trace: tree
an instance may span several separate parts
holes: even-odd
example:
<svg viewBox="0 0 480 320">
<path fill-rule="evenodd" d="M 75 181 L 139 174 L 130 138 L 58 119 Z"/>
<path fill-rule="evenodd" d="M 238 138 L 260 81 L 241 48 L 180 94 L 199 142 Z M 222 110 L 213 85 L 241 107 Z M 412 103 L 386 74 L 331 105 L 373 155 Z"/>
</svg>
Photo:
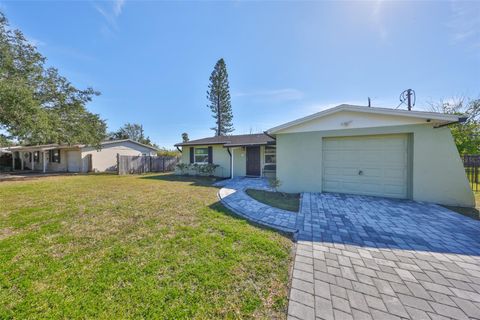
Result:
<svg viewBox="0 0 480 320">
<path fill-rule="evenodd" d="M 189 138 L 188 133 L 184 132 L 183 134 L 182 132 L 182 142 L 184 143 L 189 141 Z"/>
<path fill-rule="evenodd" d="M 206 107 L 209 107 L 213 113 L 213 117 L 216 122 L 216 126 L 210 129 L 215 131 L 215 136 L 221 136 L 226 135 L 234 130 L 232 122 L 233 117 L 229 89 L 228 75 L 225 63 L 223 59 L 218 60 L 210 77 L 210 83 L 208 87 L 207 96 L 209 103 Z"/>
<path fill-rule="evenodd" d="M 177 150 L 171 150 L 164 147 L 162 148 L 161 148 L 157 151 L 157 155 L 159 156 L 168 157 L 180 157 L 181 155 L 181 153 Z"/>
<path fill-rule="evenodd" d="M 464 115 L 466 116 L 466 121 L 450 125 L 451 132 L 460 155 L 473 154 L 480 154 L 480 99 L 467 99 L 462 97 L 446 100 L 441 100 L 438 102 L 431 102 L 430 104 L 432 111 L 440 112 L 449 114 Z"/>
<path fill-rule="evenodd" d="M 152 146 L 158 149 L 158 146 L 154 143 L 151 140 L 148 136 L 145 136 L 143 127 L 141 124 L 131 123 L 125 123 L 121 128 L 114 132 L 109 133 L 109 139 L 130 139 L 138 142 L 144 144 Z"/>
<path fill-rule="evenodd" d="M 58 70 L 52 67 L 48 68 L 44 65 L 46 60 L 24 36 L 21 31 L 11 29 L 4 14 L 0 11 L 0 129 L 6 132 L 7 139 L 13 139 L 27 144 L 60 143 L 72 144 L 79 143 L 99 146 L 105 135 L 106 125 L 99 115 L 88 112 L 85 105 L 100 93 L 90 88 L 80 90 L 74 87 L 66 78 L 59 75 Z"/>
</svg>

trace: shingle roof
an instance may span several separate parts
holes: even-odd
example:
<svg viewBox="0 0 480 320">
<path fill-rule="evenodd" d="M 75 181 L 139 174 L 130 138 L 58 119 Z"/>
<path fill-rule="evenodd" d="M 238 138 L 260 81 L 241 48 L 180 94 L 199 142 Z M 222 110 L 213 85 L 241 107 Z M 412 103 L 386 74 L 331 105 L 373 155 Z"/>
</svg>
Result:
<svg viewBox="0 0 480 320">
<path fill-rule="evenodd" d="M 193 140 L 187 142 L 181 143 L 176 144 L 175 146 L 181 146 L 204 145 L 222 145 L 225 147 L 243 146 L 252 145 L 257 145 L 274 144 L 275 140 L 269 136 L 262 133 L 260 134 L 232 135 L 224 136 L 218 136 Z"/>
<path fill-rule="evenodd" d="M 87 145 L 79 144 L 68 145 L 66 144 L 45 144 L 43 145 L 18 146 L 13 146 L 8 148 L 9 150 L 16 151 L 21 151 L 34 150 L 32 149 L 39 150 L 59 149 L 78 148 L 82 148 Z M 155 151 L 158 151 L 158 149 L 154 147 L 140 143 L 136 141 L 129 139 L 122 139 L 120 140 L 108 140 L 100 142 L 101 145 L 104 145 L 116 143 L 129 142 L 148 148 Z"/>
</svg>

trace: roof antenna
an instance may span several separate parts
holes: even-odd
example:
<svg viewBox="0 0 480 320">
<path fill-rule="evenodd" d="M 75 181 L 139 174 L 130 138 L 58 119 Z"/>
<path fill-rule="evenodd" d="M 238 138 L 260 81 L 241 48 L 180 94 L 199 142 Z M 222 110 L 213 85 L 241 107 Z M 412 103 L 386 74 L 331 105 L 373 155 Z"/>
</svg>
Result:
<svg viewBox="0 0 480 320">
<path fill-rule="evenodd" d="M 405 90 L 401 93 L 399 98 L 400 100 L 400 104 L 398 105 L 396 109 L 397 109 L 403 104 L 407 101 L 407 107 L 410 112 L 413 106 L 415 106 L 416 99 L 416 95 L 414 90 L 412 89 L 409 89 Z M 412 98 L 413 96 L 413 100 Z"/>
<path fill-rule="evenodd" d="M 371 107 L 371 99 L 372 98 L 368 97 L 368 107 Z"/>
</svg>

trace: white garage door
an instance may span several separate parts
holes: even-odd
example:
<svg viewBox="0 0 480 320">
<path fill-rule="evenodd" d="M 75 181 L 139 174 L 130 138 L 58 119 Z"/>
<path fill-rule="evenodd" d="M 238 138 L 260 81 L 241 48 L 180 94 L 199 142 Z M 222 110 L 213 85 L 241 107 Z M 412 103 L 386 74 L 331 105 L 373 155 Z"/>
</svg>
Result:
<svg viewBox="0 0 480 320">
<path fill-rule="evenodd" d="M 408 172 L 407 135 L 381 135 L 375 136 L 329 138 L 323 138 L 323 191 L 400 198 L 407 198 Z"/>
</svg>

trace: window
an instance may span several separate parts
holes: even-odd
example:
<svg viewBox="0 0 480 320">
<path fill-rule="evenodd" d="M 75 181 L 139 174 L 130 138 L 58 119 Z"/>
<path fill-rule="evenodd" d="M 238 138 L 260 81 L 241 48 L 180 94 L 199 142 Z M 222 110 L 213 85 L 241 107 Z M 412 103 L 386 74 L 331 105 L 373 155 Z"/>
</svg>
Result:
<svg viewBox="0 0 480 320">
<path fill-rule="evenodd" d="M 194 162 L 197 163 L 208 163 L 208 148 L 195 148 L 194 151 Z"/>
<path fill-rule="evenodd" d="M 50 163 L 57 162 L 55 163 L 60 163 L 60 151 L 59 149 L 55 149 L 53 150 L 49 150 L 49 161 Z"/>
<path fill-rule="evenodd" d="M 264 161 L 266 165 L 271 164 L 276 164 L 276 146 L 266 146 L 265 149 L 265 161 Z"/>
<path fill-rule="evenodd" d="M 34 161 L 35 163 L 39 163 L 40 161 L 40 153 L 41 152 L 37 151 L 33 153 Z"/>
</svg>

